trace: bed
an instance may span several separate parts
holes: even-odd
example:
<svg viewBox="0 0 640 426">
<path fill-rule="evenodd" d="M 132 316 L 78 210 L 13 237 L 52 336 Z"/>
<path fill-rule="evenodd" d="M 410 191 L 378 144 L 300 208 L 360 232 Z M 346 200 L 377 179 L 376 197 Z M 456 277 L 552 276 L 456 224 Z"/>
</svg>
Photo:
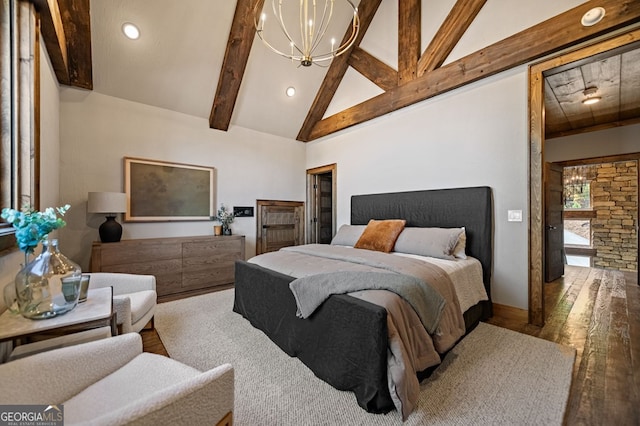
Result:
<svg viewBox="0 0 640 426">
<path fill-rule="evenodd" d="M 244 316 L 255 327 L 261 330 L 288 355 L 298 357 L 318 377 L 338 389 L 354 392 L 358 405 L 369 412 L 384 413 L 398 407 L 398 401 L 390 391 L 389 354 L 391 341 L 386 309 L 378 304 L 349 294 L 333 294 L 306 319 L 299 318 L 296 314 L 298 307 L 289 285 L 297 278 L 257 264 L 251 260 L 236 262 L 234 311 Z M 405 219 L 407 228 L 464 228 L 466 239 L 465 254 L 481 265 L 481 278 L 488 299 L 466 308 L 463 315 L 463 334 L 469 332 L 478 322 L 491 316 L 492 312 L 490 285 L 492 257 L 493 213 L 491 188 L 487 187 L 462 188 L 359 195 L 351 198 L 351 225 L 367 225 L 370 220 Z"/>
</svg>

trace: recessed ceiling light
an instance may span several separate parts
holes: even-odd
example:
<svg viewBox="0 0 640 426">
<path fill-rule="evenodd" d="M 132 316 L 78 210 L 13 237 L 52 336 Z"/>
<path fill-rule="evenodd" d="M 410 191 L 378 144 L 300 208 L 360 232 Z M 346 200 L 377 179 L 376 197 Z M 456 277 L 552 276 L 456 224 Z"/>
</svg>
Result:
<svg viewBox="0 0 640 426">
<path fill-rule="evenodd" d="M 602 7 L 595 7 L 586 12 L 583 16 L 581 20 L 581 24 L 586 27 L 595 25 L 603 19 L 605 15 L 605 9 Z"/>
<path fill-rule="evenodd" d="M 137 26 L 131 23 L 127 22 L 122 25 L 122 30 L 126 37 L 130 39 L 135 40 L 139 38 L 140 36 L 140 32 Z"/>
<path fill-rule="evenodd" d="M 295 95 L 296 91 L 294 87 L 288 87 L 286 90 L 286 95 L 289 97 L 293 97 Z"/>
</svg>

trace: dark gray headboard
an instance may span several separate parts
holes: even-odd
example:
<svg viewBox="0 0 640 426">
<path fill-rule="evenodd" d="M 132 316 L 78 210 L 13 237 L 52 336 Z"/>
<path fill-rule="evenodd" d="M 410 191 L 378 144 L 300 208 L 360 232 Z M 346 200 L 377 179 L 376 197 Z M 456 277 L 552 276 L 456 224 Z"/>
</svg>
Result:
<svg viewBox="0 0 640 426">
<path fill-rule="evenodd" d="M 487 187 L 472 187 L 468 188 L 445 189 L 362 195 L 351 196 L 351 225 L 366 225 L 370 219 L 405 219 L 407 227 L 440 227 L 447 228 L 464 226 L 467 234 L 466 253 L 480 261 L 483 268 L 483 280 L 488 294 L 491 295 L 490 284 L 492 265 L 493 241 L 493 208 L 491 188 Z"/>
</svg>

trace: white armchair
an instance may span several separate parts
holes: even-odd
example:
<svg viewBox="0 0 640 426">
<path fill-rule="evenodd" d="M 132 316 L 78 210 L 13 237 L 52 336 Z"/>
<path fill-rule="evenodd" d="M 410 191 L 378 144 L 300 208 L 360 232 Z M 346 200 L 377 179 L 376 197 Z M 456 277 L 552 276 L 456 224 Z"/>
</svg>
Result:
<svg viewBox="0 0 640 426">
<path fill-rule="evenodd" d="M 107 425 L 208 424 L 231 425 L 234 400 L 234 372 L 231 364 L 224 364 L 206 372 L 202 372 L 172 359 L 159 355 L 142 352 L 142 339 L 137 332 L 45 352 L 0 365 L 0 404 L 36 404 L 55 405 L 64 404 L 64 425 L 80 424 Z"/>
<path fill-rule="evenodd" d="M 154 326 L 153 320 L 157 303 L 156 282 L 154 275 L 141 275 L 121 273 L 112 273 L 100 272 L 90 274 L 89 288 L 113 287 L 114 308 L 117 313 L 117 323 L 121 329 L 121 333 L 138 332 L 142 330 L 150 320 L 152 329 Z"/>
</svg>

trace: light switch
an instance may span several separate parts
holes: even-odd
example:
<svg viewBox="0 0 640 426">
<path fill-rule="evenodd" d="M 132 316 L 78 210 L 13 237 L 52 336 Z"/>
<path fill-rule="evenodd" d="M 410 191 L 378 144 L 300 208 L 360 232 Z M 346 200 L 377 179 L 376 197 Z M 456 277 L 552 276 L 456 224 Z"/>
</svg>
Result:
<svg viewBox="0 0 640 426">
<path fill-rule="evenodd" d="M 508 210 L 508 221 L 511 222 L 522 222 L 522 210 Z"/>
</svg>

